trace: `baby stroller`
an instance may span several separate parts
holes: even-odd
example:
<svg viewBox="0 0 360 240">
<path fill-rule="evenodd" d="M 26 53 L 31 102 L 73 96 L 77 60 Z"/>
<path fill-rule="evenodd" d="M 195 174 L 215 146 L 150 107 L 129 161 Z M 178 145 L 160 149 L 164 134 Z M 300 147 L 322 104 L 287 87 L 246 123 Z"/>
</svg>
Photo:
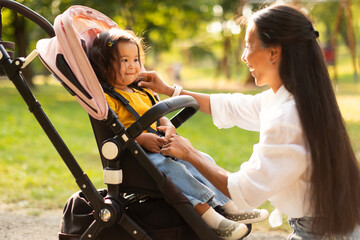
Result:
<svg viewBox="0 0 360 240">
<path fill-rule="evenodd" d="M 152 164 L 144 151 L 134 139 L 159 118 L 171 112 L 181 109 L 171 120 L 176 128 L 198 111 L 198 103 L 190 96 L 181 96 L 165 100 L 156 104 L 132 125 L 126 129 L 107 105 L 103 91 L 87 58 L 86 52 L 96 34 L 102 31 L 118 27 L 116 23 L 96 10 L 81 6 L 73 6 L 55 19 L 54 27 L 41 16 L 24 6 L 14 1 L 0 0 L 0 7 L 6 7 L 19 13 L 36 23 L 46 31 L 52 38 L 40 40 L 37 44 L 37 49 L 26 58 L 17 58 L 13 60 L 10 55 L 12 44 L 0 41 L 0 65 L 8 77 L 12 81 L 60 155 L 75 179 L 80 189 L 70 197 L 65 206 L 59 236 L 59 240 L 93 239 L 219 239 L 195 211 L 191 204 L 170 180 Z M 97 190 L 88 177 L 83 171 L 49 120 L 27 85 L 21 72 L 38 54 L 43 63 L 69 92 L 73 95 L 88 113 L 102 160 L 104 181 L 108 189 Z M 249 234 L 252 229 L 249 224 Z"/>
</svg>

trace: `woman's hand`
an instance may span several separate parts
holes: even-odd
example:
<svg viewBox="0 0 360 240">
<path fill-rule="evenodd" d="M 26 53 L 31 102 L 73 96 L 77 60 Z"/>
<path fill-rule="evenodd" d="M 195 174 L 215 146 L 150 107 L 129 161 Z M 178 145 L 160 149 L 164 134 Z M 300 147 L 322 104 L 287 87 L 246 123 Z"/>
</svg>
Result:
<svg viewBox="0 0 360 240">
<path fill-rule="evenodd" d="M 164 94 L 170 96 L 174 93 L 174 88 L 165 83 L 155 71 L 144 71 L 146 72 L 141 72 L 139 75 L 140 81 L 138 82 L 138 86 L 148 88 L 159 94 Z"/>
<path fill-rule="evenodd" d="M 159 152 L 165 156 L 171 156 L 189 162 L 204 176 L 217 188 L 221 191 L 228 197 L 230 196 L 227 186 L 228 178 L 231 173 L 215 164 L 193 147 L 190 141 L 178 135 L 172 135 L 169 140 L 162 148 Z"/>
<path fill-rule="evenodd" d="M 171 156 L 185 161 L 189 161 L 190 159 L 191 154 L 197 152 L 197 151 L 192 145 L 189 140 L 185 138 L 175 134 L 172 134 L 167 143 L 163 146 L 160 152 L 164 155 L 167 156 Z"/>
<path fill-rule="evenodd" d="M 168 96 L 172 96 L 172 93 L 173 95 L 175 89 L 164 82 L 156 72 L 152 71 L 147 71 L 149 72 L 144 72 L 140 73 L 139 78 L 142 79 L 138 82 L 138 86 L 148 88 L 159 94 L 164 94 Z M 180 95 L 187 95 L 191 96 L 195 98 L 199 104 L 200 108 L 199 110 L 206 113 L 211 115 L 210 98 L 210 94 L 199 93 L 182 90 Z"/>
<path fill-rule="evenodd" d="M 153 133 L 141 133 L 136 139 L 139 144 L 145 149 L 151 152 L 156 153 L 160 153 L 160 151 L 163 146 L 167 141 L 164 138 L 157 135 Z"/>
</svg>

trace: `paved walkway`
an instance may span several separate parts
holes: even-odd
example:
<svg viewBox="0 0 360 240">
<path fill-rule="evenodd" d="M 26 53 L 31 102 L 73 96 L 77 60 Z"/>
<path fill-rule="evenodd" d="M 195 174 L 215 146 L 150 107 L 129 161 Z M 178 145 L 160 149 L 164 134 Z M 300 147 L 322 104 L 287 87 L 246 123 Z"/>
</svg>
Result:
<svg viewBox="0 0 360 240">
<path fill-rule="evenodd" d="M 39 216 L 32 216 L 20 211 L 15 212 L 2 210 L 0 212 L 0 240 L 58 240 L 59 225 L 62 213 L 61 210 L 55 210 L 47 211 L 43 213 Z M 245 240 L 286 240 L 287 234 L 283 232 L 274 231 L 264 232 L 257 231 L 253 231 Z"/>
</svg>

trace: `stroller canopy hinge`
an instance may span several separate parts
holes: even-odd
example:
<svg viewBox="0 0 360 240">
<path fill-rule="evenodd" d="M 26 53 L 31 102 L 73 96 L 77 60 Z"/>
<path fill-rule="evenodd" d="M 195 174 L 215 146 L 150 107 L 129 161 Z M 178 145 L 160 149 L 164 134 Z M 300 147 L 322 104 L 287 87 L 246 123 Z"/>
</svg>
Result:
<svg viewBox="0 0 360 240">
<path fill-rule="evenodd" d="M 37 50 L 33 50 L 24 60 L 23 65 L 22 63 L 21 69 L 23 69 L 35 59 L 38 55 L 39 54 Z"/>
</svg>

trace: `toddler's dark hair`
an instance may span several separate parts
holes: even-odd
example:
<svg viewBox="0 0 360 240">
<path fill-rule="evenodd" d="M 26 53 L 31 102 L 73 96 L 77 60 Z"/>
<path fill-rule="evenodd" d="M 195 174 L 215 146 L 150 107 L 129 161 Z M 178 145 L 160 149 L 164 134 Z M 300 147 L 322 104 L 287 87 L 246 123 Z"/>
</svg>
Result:
<svg viewBox="0 0 360 240">
<path fill-rule="evenodd" d="M 100 33 L 94 38 L 93 43 L 89 50 L 88 56 L 91 64 L 97 76 L 100 83 L 106 83 L 114 86 L 116 76 L 119 71 L 120 67 L 120 57 L 117 46 L 118 42 L 130 42 L 136 44 L 138 51 L 140 66 L 141 66 L 144 59 L 144 52 L 142 44 L 142 39 L 136 36 L 133 32 L 129 30 L 117 29 L 112 29 Z"/>
</svg>

